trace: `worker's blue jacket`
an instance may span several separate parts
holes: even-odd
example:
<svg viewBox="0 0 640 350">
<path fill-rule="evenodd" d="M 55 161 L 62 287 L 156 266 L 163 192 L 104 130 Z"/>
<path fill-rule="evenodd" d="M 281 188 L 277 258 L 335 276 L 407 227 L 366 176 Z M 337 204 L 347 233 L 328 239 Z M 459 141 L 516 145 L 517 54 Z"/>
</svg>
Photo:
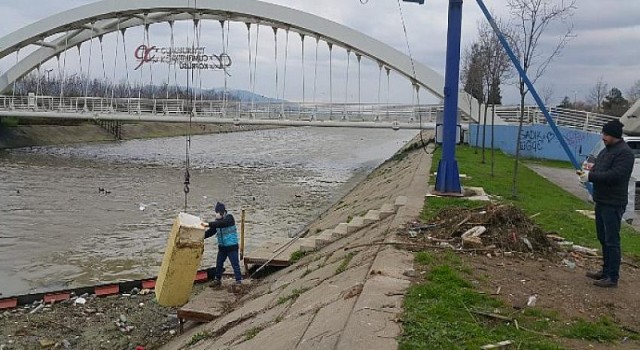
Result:
<svg viewBox="0 0 640 350">
<path fill-rule="evenodd" d="M 223 217 L 214 221 L 209 223 L 209 229 L 205 233 L 205 239 L 216 235 L 219 246 L 229 247 L 228 246 L 238 245 L 238 237 L 237 230 L 234 217 L 229 213 L 225 213 Z"/>
</svg>

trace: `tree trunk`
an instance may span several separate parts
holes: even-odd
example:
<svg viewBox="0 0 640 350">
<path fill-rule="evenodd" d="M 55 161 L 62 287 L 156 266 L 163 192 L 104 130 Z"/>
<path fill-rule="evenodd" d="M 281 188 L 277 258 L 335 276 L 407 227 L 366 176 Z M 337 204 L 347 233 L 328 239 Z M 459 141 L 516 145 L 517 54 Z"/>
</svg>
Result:
<svg viewBox="0 0 640 350">
<path fill-rule="evenodd" d="M 520 153 L 521 133 L 523 125 L 524 115 L 525 94 L 523 93 L 523 89 L 521 88 L 520 114 L 519 123 L 517 134 L 516 143 L 516 154 L 514 163 L 514 167 L 512 187 L 512 198 L 517 198 L 517 182 L 519 159 Z M 521 86 L 524 84 L 521 82 Z"/>
<path fill-rule="evenodd" d="M 495 136 L 494 132 L 495 124 L 495 103 L 492 103 L 492 107 L 491 128 L 491 177 L 494 177 L 494 171 L 495 159 L 494 161 L 495 153 L 495 149 L 494 140 Z"/>
<path fill-rule="evenodd" d="M 487 117 L 488 107 L 489 107 L 488 103 L 486 103 L 484 109 L 483 125 L 482 136 L 483 134 L 482 143 L 482 164 L 486 164 L 485 151 L 486 135 Z"/>
<path fill-rule="evenodd" d="M 477 154 L 478 152 L 479 143 L 480 125 L 480 120 L 481 108 L 482 104 L 480 102 L 478 105 L 478 115 L 477 130 L 475 144 L 474 153 Z"/>
</svg>

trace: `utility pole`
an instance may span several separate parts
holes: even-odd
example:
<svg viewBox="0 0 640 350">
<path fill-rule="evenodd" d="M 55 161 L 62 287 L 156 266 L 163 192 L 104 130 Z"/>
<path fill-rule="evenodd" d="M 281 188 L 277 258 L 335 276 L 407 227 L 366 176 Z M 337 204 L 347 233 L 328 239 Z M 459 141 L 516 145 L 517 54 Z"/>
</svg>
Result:
<svg viewBox="0 0 640 350">
<path fill-rule="evenodd" d="M 447 46 L 445 75 L 444 98 L 444 107 L 443 136 L 442 140 L 443 144 L 442 157 L 439 164 L 436 180 L 435 192 L 441 195 L 461 196 L 461 189 L 458 166 L 455 156 L 457 119 L 458 113 L 458 98 L 461 35 L 462 11 L 463 0 L 449 0 L 448 19 Z"/>
<path fill-rule="evenodd" d="M 460 56 L 462 13 L 462 6 L 463 0 L 449 0 L 448 20 L 447 46 L 445 75 L 444 98 L 444 120 L 442 129 L 443 131 L 443 146 L 442 157 L 439 164 L 434 192 L 441 195 L 458 196 L 462 196 L 457 161 L 455 157 L 457 119 L 458 113 L 458 99 Z M 404 0 L 402 1 L 424 4 L 424 0 Z"/>
</svg>

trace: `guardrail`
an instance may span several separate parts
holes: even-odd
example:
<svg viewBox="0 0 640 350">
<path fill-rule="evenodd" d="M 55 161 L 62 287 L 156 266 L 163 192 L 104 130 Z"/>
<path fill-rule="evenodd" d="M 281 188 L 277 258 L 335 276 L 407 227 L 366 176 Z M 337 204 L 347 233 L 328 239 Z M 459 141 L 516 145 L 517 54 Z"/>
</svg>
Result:
<svg viewBox="0 0 640 350">
<path fill-rule="evenodd" d="M 609 121 L 619 119 L 619 117 L 592 112 L 555 107 L 548 107 L 549 112 L 556 124 L 560 126 L 594 132 L 600 132 L 603 125 Z M 496 106 L 496 115 L 509 124 L 515 124 L 519 122 L 520 114 L 520 106 Z M 548 124 L 542 112 L 538 107 L 526 106 L 524 112 L 524 124 Z"/>
<path fill-rule="evenodd" d="M 1 95 L 0 100 L 0 109 L 7 111 L 54 112 L 65 113 L 86 113 L 99 118 L 99 114 L 129 114 L 134 115 L 151 114 L 159 116 L 184 115 L 193 112 L 193 116 L 238 119 L 251 118 L 268 120 L 272 119 L 295 120 L 339 120 L 355 122 L 412 122 L 435 123 L 437 115 L 442 113 L 443 109 L 442 105 L 377 104 L 356 104 L 302 103 L 275 101 L 264 102 L 207 100 L 126 98 L 72 97 L 37 96 L 11 96 Z"/>
</svg>

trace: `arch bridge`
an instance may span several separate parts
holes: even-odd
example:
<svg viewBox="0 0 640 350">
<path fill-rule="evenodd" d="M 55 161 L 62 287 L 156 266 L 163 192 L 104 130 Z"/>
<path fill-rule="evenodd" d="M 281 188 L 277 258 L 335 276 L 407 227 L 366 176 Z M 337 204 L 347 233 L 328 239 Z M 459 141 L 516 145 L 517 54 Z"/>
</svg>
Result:
<svg viewBox="0 0 640 350">
<path fill-rule="evenodd" d="M 251 0 L 141 0 L 135 1 L 105 0 L 80 7 L 48 17 L 0 38 L 0 59 L 15 56 L 15 64 L 0 76 L 0 116 L 182 122 L 254 124 L 377 127 L 408 128 L 433 128 L 438 114 L 442 111 L 441 105 L 422 105 L 418 103 L 422 91 L 443 100 L 444 79 L 440 74 L 386 44 L 348 27 L 305 12 L 273 4 Z M 191 96 L 181 94 L 177 78 L 178 62 L 170 54 L 168 67 L 155 75 L 166 78 L 163 88 L 153 83 L 155 49 L 150 40 L 150 27 L 168 23 L 171 33 L 171 52 L 178 48 L 174 43 L 174 26 L 185 21 L 193 24 L 193 36 L 186 46 L 199 47 L 202 23 L 209 21 L 220 23 L 223 52 L 215 57 L 219 63 L 215 68 L 223 71 L 224 91 L 219 99 L 207 99 L 194 87 L 201 86 L 202 65 L 190 65 L 186 80 L 192 89 Z M 246 29 L 249 79 L 246 90 L 251 91 L 251 100 L 231 100 L 228 84 L 231 79 L 224 64 L 231 65 L 231 57 L 225 56 L 229 49 L 230 23 L 243 23 Z M 275 98 L 258 98 L 256 92 L 259 56 L 258 52 L 260 28 L 269 35 L 272 30 L 275 46 Z M 290 31 L 299 35 L 302 52 L 302 99 L 294 102 L 286 98 L 287 60 Z M 316 102 L 319 42 L 326 43 L 329 53 L 329 101 Z M 378 88 L 376 102 L 361 103 L 361 67 L 363 58 L 378 70 Z M 390 104 L 389 99 L 389 78 L 391 73 L 405 79 L 411 87 L 413 104 Z M 339 83 L 344 84 L 344 99 L 337 103 L 332 58 L 336 47 L 346 51 L 346 76 Z M 306 91 L 311 83 L 305 73 L 305 43 L 315 42 L 315 73 L 313 77 L 313 99 Z M 477 120 L 478 103 L 471 97 L 463 94 L 459 108 L 462 119 Z M 107 73 L 103 43 L 109 34 L 116 37 L 115 58 L 112 71 Z M 126 48 L 129 28 L 143 28 L 143 45 Z M 349 75 L 352 56 L 357 67 L 357 98 L 349 98 Z M 279 72 L 278 32 L 286 32 L 284 70 Z M 115 81 L 122 72 L 122 58 L 118 61 L 120 50 L 124 58 L 127 88 L 116 94 Z M 75 47 L 80 57 L 79 74 L 67 67 L 67 55 L 72 54 Z M 51 71 L 60 79 L 56 90 L 45 93 L 44 85 L 48 83 Z M 80 77 L 81 93 L 70 96 L 71 76 Z M 91 81 L 105 81 L 101 92 L 90 91 Z M 381 97 L 383 76 L 387 76 L 386 101 Z M 89 47 L 89 58 L 82 62 L 81 47 Z M 141 81 L 134 86 L 130 83 L 139 70 Z M 152 90 L 152 96 L 142 96 L 145 85 Z M 134 58 L 140 62 L 128 62 L 127 55 L 134 51 Z M 142 83 L 142 72 L 148 68 L 147 81 Z M 99 44 L 101 58 L 95 58 L 92 67 L 91 56 L 97 56 Z M 27 80 L 31 81 L 31 89 L 21 88 Z"/>
</svg>

